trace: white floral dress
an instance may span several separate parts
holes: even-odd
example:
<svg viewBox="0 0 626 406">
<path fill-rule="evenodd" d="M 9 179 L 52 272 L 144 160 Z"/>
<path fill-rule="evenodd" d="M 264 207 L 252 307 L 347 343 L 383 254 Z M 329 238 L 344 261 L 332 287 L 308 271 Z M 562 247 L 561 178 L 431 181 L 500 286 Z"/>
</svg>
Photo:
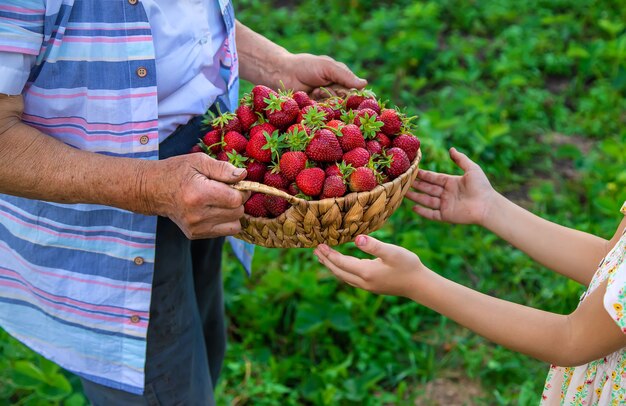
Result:
<svg viewBox="0 0 626 406">
<path fill-rule="evenodd" d="M 577 367 L 560 367 L 552 365 L 549 370 L 541 400 L 541 405 L 626 405 L 626 348 L 623 348 L 605 357 Z M 623 313 L 626 306 L 626 229 L 620 239 L 599 265 L 586 292 L 581 296 L 580 303 L 602 283 L 608 279 L 606 291 L 604 298 L 604 307 L 620 328 L 626 334 L 626 318 Z M 621 209 L 621 213 L 626 214 L 626 201 Z"/>
</svg>

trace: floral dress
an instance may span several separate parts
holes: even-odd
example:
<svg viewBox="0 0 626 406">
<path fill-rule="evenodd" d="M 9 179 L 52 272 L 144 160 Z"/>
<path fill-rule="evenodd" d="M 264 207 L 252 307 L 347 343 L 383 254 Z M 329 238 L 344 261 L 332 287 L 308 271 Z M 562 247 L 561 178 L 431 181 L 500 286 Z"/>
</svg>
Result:
<svg viewBox="0 0 626 406">
<path fill-rule="evenodd" d="M 577 367 L 560 367 L 552 365 L 549 370 L 541 400 L 541 405 L 626 405 L 626 348 L 623 348 L 605 357 Z M 586 292 L 581 296 L 580 303 L 602 283 L 608 279 L 606 291 L 604 298 L 604 307 L 620 328 L 626 334 L 626 318 L 623 313 L 626 303 L 626 229 L 620 239 L 599 265 Z M 621 210 L 622 214 L 626 214 L 626 201 Z"/>
</svg>

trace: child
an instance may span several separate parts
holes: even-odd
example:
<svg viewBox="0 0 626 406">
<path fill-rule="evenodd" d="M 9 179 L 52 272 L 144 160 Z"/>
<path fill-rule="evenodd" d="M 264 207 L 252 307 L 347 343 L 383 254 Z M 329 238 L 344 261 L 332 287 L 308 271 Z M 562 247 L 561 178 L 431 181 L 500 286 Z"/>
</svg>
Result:
<svg viewBox="0 0 626 406">
<path fill-rule="evenodd" d="M 626 319 L 623 312 L 626 305 L 626 237 L 624 233 L 626 219 L 622 220 L 615 235 L 610 241 L 582 232 L 566 228 L 539 218 L 509 201 L 493 189 L 481 168 L 467 157 L 453 148 L 450 152 L 451 159 L 464 171 L 464 176 L 454 176 L 422 170 L 407 197 L 418 204 L 413 208 L 416 213 L 428 219 L 460 224 L 480 224 L 526 253 L 541 264 L 588 287 L 576 310 L 568 315 L 550 313 L 487 296 L 448 280 L 426 267 L 414 253 L 400 247 L 383 243 L 369 236 L 358 236 L 355 242 L 358 248 L 379 258 L 372 260 L 365 260 L 343 255 L 322 244 L 314 251 L 320 261 L 338 277 L 350 285 L 378 293 L 407 297 L 452 319 L 494 342 L 552 364 L 549 370 L 542 399 L 544 405 L 576 404 L 583 405 L 626 404 Z M 626 215 L 626 202 L 621 211 Z"/>
</svg>

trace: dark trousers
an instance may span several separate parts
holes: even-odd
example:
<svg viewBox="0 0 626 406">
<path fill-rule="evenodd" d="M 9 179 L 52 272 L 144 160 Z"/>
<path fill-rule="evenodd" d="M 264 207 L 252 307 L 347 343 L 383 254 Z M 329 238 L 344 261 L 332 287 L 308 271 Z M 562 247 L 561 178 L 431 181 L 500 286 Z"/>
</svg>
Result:
<svg viewBox="0 0 626 406">
<path fill-rule="evenodd" d="M 189 241 L 175 223 L 166 218 L 159 217 L 157 223 L 156 252 L 153 286 L 147 341 L 146 386 L 144 396 L 136 395 L 114 389 L 83 379 L 84 393 L 95 406 L 158 405 L 215 405 L 213 390 L 218 378 L 225 352 L 226 340 L 221 272 L 221 260 L 224 238 Z M 185 126 L 180 128 L 160 145 L 160 159 L 188 152 L 201 136 L 200 119 L 195 119 Z"/>
</svg>

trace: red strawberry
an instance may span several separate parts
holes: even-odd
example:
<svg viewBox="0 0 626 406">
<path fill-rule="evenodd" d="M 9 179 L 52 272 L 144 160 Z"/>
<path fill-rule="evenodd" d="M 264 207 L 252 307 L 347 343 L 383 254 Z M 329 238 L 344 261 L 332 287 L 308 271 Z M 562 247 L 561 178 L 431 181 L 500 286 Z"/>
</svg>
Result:
<svg viewBox="0 0 626 406">
<path fill-rule="evenodd" d="M 329 121 L 335 119 L 335 112 L 332 107 L 329 106 L 325 104 L 318 104 L 318 108 L 321 109 L 324 113 L 325 117 L 325 121 Z"/>
<path fill-rule="evenodd" d="M 371 168 L 365 167 L 358 167 L 349 177 L 349 182 L 350 190 L 354 192 L 358 192 L 367 191 L 374 189 L 378 184 L 375 173 Z"/>
<path fill-rule="evenodd" d="M 325 122 L 329 121 L 328 113 L 318 104 L 314 104 L 309 106 L 304 107 L 301 111 L 302 119 L 301 121 L 305 126 L 314 128 L 323 126 Z"/>
<path fill-rule="evenodd" d="M 236 110 L 236 114 L 239 119 L 243 133 L 248 132 L 251 127 L 255 124 L 259 117 L 257 115 L 254 111 L 253 108 L 245 104 L 241 104 Z"/>
<path fill-rule="evenodd" d="M 203 152 L 202 148 L 198 145 L 195 145 L 191 148 L 190 153 L 192 153 Z"/>
<path fill-rule="evenodd" d="M 366 148 L 358 147 L 346 153 L 343 156 L 343 160 L 346 164 L 350 165 L 354 168 L 365 166 L 367 165 L 370 159 L 370 155 Z"/>
<path fill-rule="evenodd" d="M 289 97 L 285 96 L 276 96 L 270 95 L 270 97 L 265 100 L 268 104 L 265 110 L 266 117 L 271 124 L 280 129 L 285 129 L 295 122 L 296 119 L 300 110 L 296 101 Z"/>
<path fill-rule="evenodd" d="M 379 142 L 382 148 L 387 148 L 391 146 L 391 141 L 384 133 L 381 132 L 377 133 L 375 138 L 373 139 Z"/>
<path fill-rule="evenodd" d="M 256 132 L 253 134 L 251 133 L 250 139 L 247 144 L 246 148 L 246 152 L 248 156 L 258 161 L 263 163 L 267 163 L 271 162 L 272 158 L 272 153 L 270 149 L 264 149 L 263 147 L 267 144 L 267 140 L 264 134 L 269 134 L 266 132 Z"/>
<path fill-rule="evenodd" d="M 410 166 L 410 162 L 408 158 L 406 153 L 400 148 L 394 147 L 386 151 L 386 155 L 391 158 L 391 162 L 389 167 L 385 168 L 385 172 L 389 177 L 393 179 L 399 176 L 408 170 Z"/>
<path fill-rule="evenodd" d="M 342 108 L 343 100 L 338 97 L 334 97 L 327 100 L 326 103 L 332 109 L 334 113 L 333 118 L 337 120 L 339 120 L 342 114 Z"/>
<path fill-rule="evenodd" d="M 410 162 L 413 162 L 416 157 L 421 144 L 419 139 L 413 135 L 407 134 L 401 134 L 393 140 L 393 146 L 401 149 L 405 152 Z"/>
<path fill-rule="evenodd" d="M 266 132 L 269 134 L 271 134 L 278 129 L 269 123 L 263 123 L 254 126 L 250 128 L 249 138 L 251 138 L 257 133 L 261 133 Z"/>
<path fill-rule="evenodd" d="M 358 105 L 357 110 L 362 110 L 366 108 L 370 108 L 378 114 L 382 113 L 381 112 L 380 106 L 378 102 L 374 99 L 369 98 L 371 99 L 366 99 L 364 100 Z"/>
<path fill-rule="evenodd" d="M 291 181 L 295 180 L 298 173 L 305 169 L 307 160 L 307 156 L 304 152 L 298 151 L 290 151 L 285 153 L 281 156 L 279 164 L 281 173 L 289 180 Z"/>
<path fill-rule="evenodd" d="M 301 192 L 300 191 L 298 188 L 296 183 L 294 182 L 292 182 L 289 186 L 288 188 L 288 192 L 289 194 L 294 196 Z"/>
<path fill-rule="evenodd" d="M 337 119 L 334 119 L 327 122 L 326 126 L 331 128 L 338 129 L 345 125 L 344 124 L 341 120 Z"/>
<path fill-rule="evenodd" d="M 227 152 L 222 150 L 217 153 L 216 159 L 221 161 L 225 161 L 228 162 L 229 160 L 229 156 L 228 158 Z"/>
<path fill-rule="evenodd" d="M 341 159 L 343 153 L 337 137 L 328 129 L 321 129 L 316 132 L 306 148 L 306 155 L 311 159 L 318 162 L 333 162 Z"/>
<path fill-rule="evenodd" d="M 378 115 L 373 109 L 369 108 L 363 108 L 365 109 L 357 110 L 357 111 L 355 115 L 354 122 L 355 125 L 360 126 L 363 124 L 363 120 L 367 119 L 368 117 L 372 119 L 372 120 L 376 120 L 378 117 Z"/>
<path fill-rule="evenodd" d="M 250 181 L 259 182 L 263 182 L 264 176 L 267 171 L 267 167 L 263 163 L 253 160 L 248 163 L 247 168 L 247 174 L 246 179 Z"/>
<path fill-rule="evenodd" d="M 305 91 L 298 91 L 293 94 L 293 98 L 297 103 L 300 109 L 313 104 L 313 102 Z"/>
<path fill-rule="evenodd" d="M 260 193 L 253 193 L 248 200 L 244 204 L 244 212 L 249 215 L 255 217 L 268 217 L 268 212 L 265 206 L 265 202 L 264 195 Z"/>
<path fill-rule="evenodd" d="M 349 124 L 340 129 L 342 135 L 338 137 L 341 146 L 343 151 L 346 152 L 358 147 L 364 147 L 366 146 L 364 138 L 358 126 L 353 124 Z"/>
<path fill-rule="evenodd" d="M 327 177 L 332 176 L 342 176 L 342 174 L 338 164 L 332 164 L 326 168 L 325 173 Z"/>
<path fill-rule="evenodd" d="M 273 172 L 269 171 L 264 175 L 264 179 L 263 183 L 268 186 L 283 190 L 287 188 L 289 184 L 289 180 L 285 178 L 283 174 L 279 172 Z"/>
<path fill-rule="evenodd" d="M 213 129 L 219 129 L 224 134 L 230 131 L 242 132 L 241 124 L 239 118 L 233 113 L 224 113 L 219 116 L 213 119 L 211 122 Z"/>
<path fill-rule="evenodd" d="M 276 196 L 268 195 L 264 195 L 264 205 L 268 212 L 274 217 L 278 217 L 288 209 L 289 203 L 284 198 Z"/>
<path fill-rule="evenodd" d="M 224 135 L 224 143 L 223 150 L 227 152 L 236 151 L 241 154 L 245 152 L 248 141 L 243 135 L 238 132 L 234 131 L 230 131 Z"/>
<path fill-rule="evenodd" d="M 399 115 L 397 111 L 393 109 L 383 109 L 379 116 L 379 120 L 384 123 L 380 130 L 386 134 L 392 136 L 398 133 L 402 126 L 402 122 Z"/>
<path fill-rule="evenodd" d="M 307 127 L 300 123 L 295 123 L 297 124 L 292 124 L 286 131 L 286 133 L 290 134 L 294 134 L 299 131 L 304 131 L 307 135 L 310 134 L 311 129 Z"/>
<path fill-rule="evenodd" d="M 319 168 L 308 168 L 299 173 L 296 178 L 296 183 L 299 189 L 305 194 L 309 196 L 317 196 L 321 194 L 325 178 L 325 174 L 323 170 Z"/>
<path fill-rule="evenodd" d="M 209 131 L 204 135 L 203 140 L 204 144 L 208 147 L 211 152 L 217 154 L 221 149 L 221 131 L 216 129 Z"/>
<path fill-rule="evenodd" d="M 346 186 L 341 176 L 327 176 L 324 182 L 323 189 L 320 199 L 331 198 L 336 198 L 344 196 L 346 192 Z"/>
<path fill-rule="evenodd" d="M 345 100 L 346 110 L 356 110 L 361 103 L 365 100 L 364 96 L 360 94 L 353 94 L 348 96 Z"/>
<path fill-rule="evenodd" d="M 368 151 L 369 151 L 371 155 L 378 154 L 382 153 L 382 147 L 380 143 L 378 141 L 374 140 L 370 140 L 366 142 L 366 147 Z"/>
<path fill-rule="evenodd" d="M 270 95 L 279 95 L 275 91 L 265 86 L 261 85 L 256 85 L 252 90 L 253 103 L 253 107 L 254 111 L 259 112 L 263 112 L 267 105 L 266 99 L 270 97 Z"/>
</svg>

